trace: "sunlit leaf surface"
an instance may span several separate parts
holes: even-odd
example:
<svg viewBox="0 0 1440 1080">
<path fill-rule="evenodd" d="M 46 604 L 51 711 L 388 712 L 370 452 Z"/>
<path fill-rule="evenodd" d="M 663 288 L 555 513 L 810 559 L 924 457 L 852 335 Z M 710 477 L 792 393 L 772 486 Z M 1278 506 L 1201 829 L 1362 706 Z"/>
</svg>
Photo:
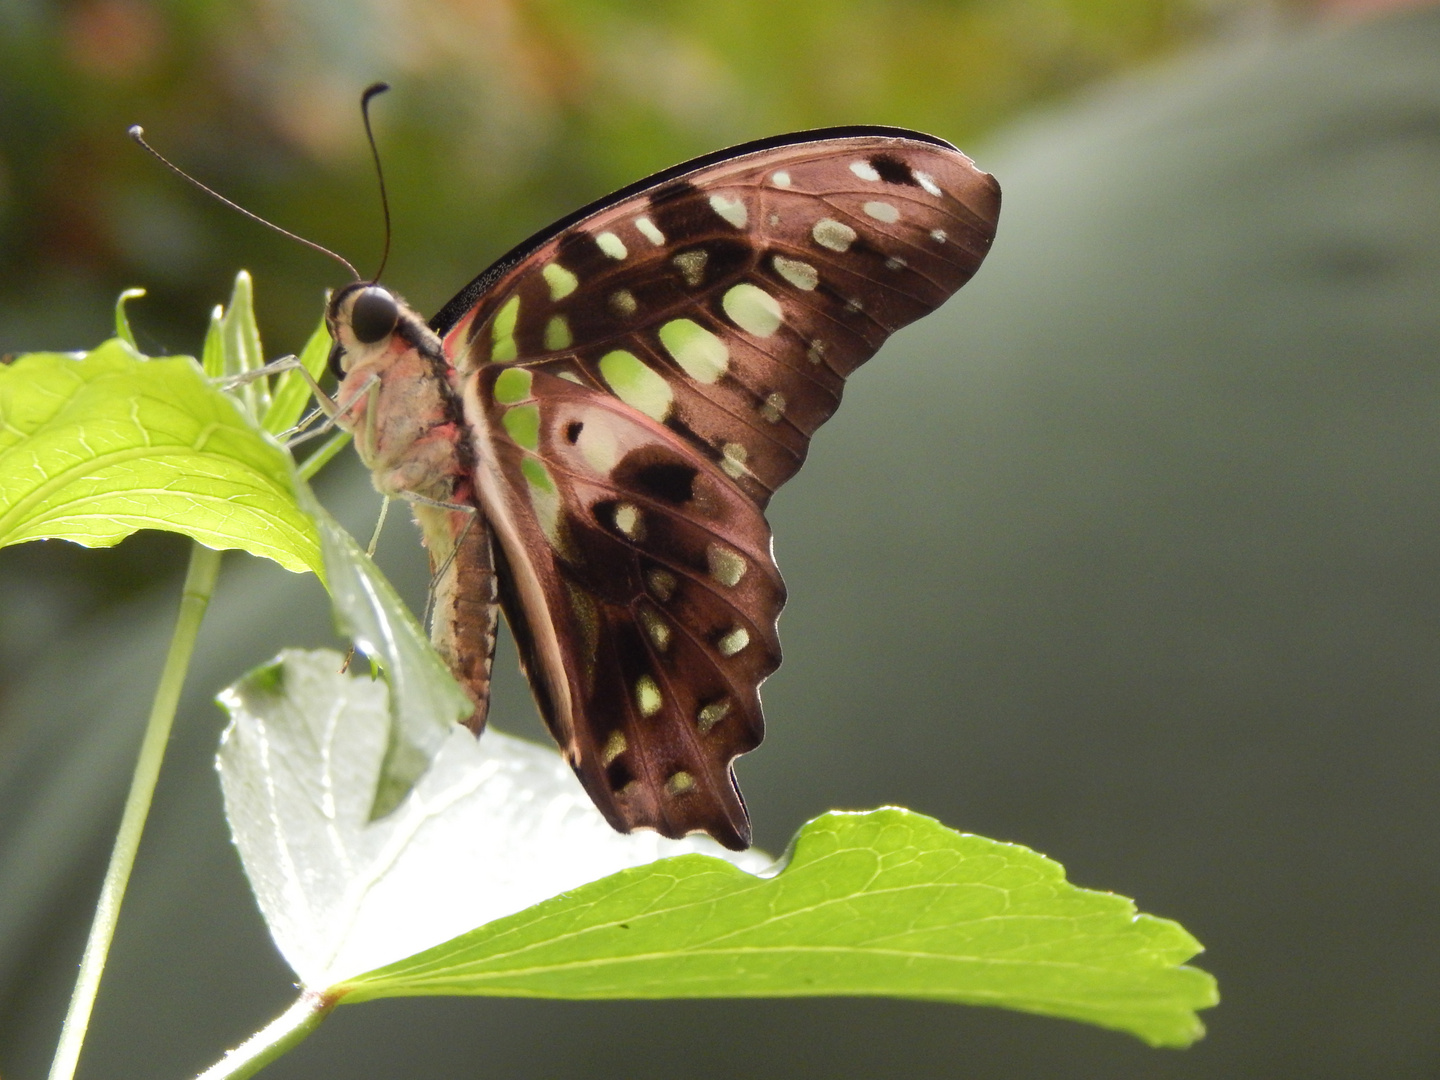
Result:
<svg viewBox="0 0 1440 1080">
<path fill-rule="evenodd" d="M 649 832 L 624 837 L 610 830 L 557 753 L 489 730 L 481 741 L 456 725 L 430 768 L 395 812 L 372 822 L 369 809 L 385 753 L 388 725 L 385 682 L 339 674 L 339 654 L 286 652 L 273 665 L 254 671 L 221 695 L 232 717 L 217 760 L 232 834 L 276 944 L 303 984 L 317 989 L 406 957 L 591 880 L 668 855 L 695 852 L 728 855 L 707 837 L 671 842 Z M 757 871 L 769 860 L 753 853 L 733 857 Z"/>
<path fill-rule="evenodd" d="M 996 1006 L 1085 1021 L 1131 1033 L 1154 1045 L 1184 1046 L 1204 1032 L 1194 1011 L 1216 1003 L 1214 980 L 1201 970 L 1182 966 L 1201 946 L 1175 922 L 1138 914 L 1129 899 L 1068 885 L 1061 866 L 1025 848 L 952 831 L 930 818 L 891 807 L 867 813 L 830 813 L 810 823 L 799 833 L 785 869 L 772 879 L 759 878 L 714 859 L 690 855 L 617 874 L 338 988 L 353 1000 L 408 994 L 464 994 L 572 998 L 764 997 L 874 995 Z"/>
<path fill-rule="evenodd" d="M 67 539 L 91 547 L 109 547 L 142 528 L 178 531 L 216 549 L 239 548 L 270 559 L 293 571 L 320 570 L 320 550 L 314 526 L 295 503 L 286 453 L 251 426 L 234 400 L 213 387 L 190 357 L 145 358 L 117 338 L 86 354 L 32 353 L 0 368 L 0 546 L 45 538 Z"/>
<path fill-rule="evenodd" d="M 704 837 L 670 842 L 648 832 L 621 837 L 606 826 L 556 752 L 489 731 L 479 743 L 458 726 L 417 786 L 392 815 L 372 823 L 368 811 L 384 753 L 387 725 L 384 683 L 340 675 L 338 654 L 289 652 L 221 696 L 232 717 L 219 762 L 231 830 L 277 944 L 306 987 L 329 988 L 351 1003 L 385 996 L 455 994 L 575 998 L 875 995 L 1001 1006 L 1115 1027 L 1157 1045 L 1186 1045 L 1203 1031 L 1194 1012 L 1215 1002 L 1214 980 L 1184 964 L 1200 947 L 1174 922 L 1137 914 L 1130 900 L 1069 886 L 1059 865 L 1025 848 L 955 832 L 926 817 L 898 809 L 824 816 L 803 829 L 781 874 L 764 878 L 765 857 L 727 853 Z"/>
</svg>

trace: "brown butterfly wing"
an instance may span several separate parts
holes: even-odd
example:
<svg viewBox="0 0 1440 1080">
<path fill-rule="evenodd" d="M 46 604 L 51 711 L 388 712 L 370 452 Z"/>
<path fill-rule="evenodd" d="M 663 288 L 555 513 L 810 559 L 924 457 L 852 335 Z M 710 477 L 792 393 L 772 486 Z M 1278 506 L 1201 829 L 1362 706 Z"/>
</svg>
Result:
<svg viewBox="0 0 1440 1080">
<path fill-rule="evenodd" d="M 748 846 L 751 831 L 729 762 L 758 744 L 764 730 L 757 687 L 780 663 L 775 618 L 784 602 L 784 588 L 770 553 L 770 531 L 760 510 L 716 465 L 664 426 L 607 395 L 542 372 L 488 368 L 471 375 L 464 391 L 478 456 L 477 484 L 502 557 L 501 598 L 545 719 L 601 811 L 619 829 L 650 826 L 671 837 L 703 829 L 731 848 Z"/>
<path fill-rule="evenodd" d="M 467 419 L 475 432 L 480 503 L 496 534 L 502 600 L 542 711 L 591 795 L 617 828 L 652 827 L 671 837 L 702 829 L 732 847 L 749 843 L 749 828 L 729 763 L 761 740 L 758 685 L 780 662 L 775 626 L 784 598 L 762 512 L 771 495 L 802 464 L 812 434 L 837 409 L 846 376 L 875 352 L 890 332 L 936 308 L 976 271 L 993 238 L 999 195 L 994 181 L 948 144 L 912 133 L 878 130 L 794 136 L 677 167 L 572 217 L 500 261 L 432 320 L 464 382 Z M 675 578 L 669 600 L 655 588 L 657 571 Z M 668 648 L 654 640 L 656 618 L 670 631 Z M 598 449 L 597 438 L 624 448 L 618 457 Z"/>
<path fill-rule="evenodd" d="M 617 202 L 609 203 L 502 263 L 476 304 L 443 330 L 448 354 L 462 373 L 492 362 L 522 362 L 581 378 L 660 419 L 727 470 L 760 505 L 801 466 L 812 434 L 838 407 L 845 377 L 872 356 L 891 332 L 937 308 L 978 270 L 993 238 L 999 203 L 998 185 L 954 148 L 919 135 L 875 134 L 828 138 L 799 141 L 736 155 L 662 179 Z M 604 371 L 602 360 L 618 350 L 632 355 L 668 384 L 669 398 Z"/>
</svg>

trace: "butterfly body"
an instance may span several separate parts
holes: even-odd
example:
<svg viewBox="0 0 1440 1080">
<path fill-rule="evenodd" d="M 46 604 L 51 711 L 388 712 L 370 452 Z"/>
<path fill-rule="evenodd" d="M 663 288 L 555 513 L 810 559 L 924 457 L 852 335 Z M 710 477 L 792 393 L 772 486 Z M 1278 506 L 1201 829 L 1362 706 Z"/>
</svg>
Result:
<svg viewBox="0 0 1440 1080">
<path fill-rule="evenodd" d="M 781 661 L 776 622 L 785 598 L 763 511 L 774 491 L 801 466 L 812 434 L 837 408 L 846 375 L 875 352 L 890 332 L 937 307 L 978 269 L 993 236 L 999 196 L 995 182 L 945 142 L 898 129 L 845 129 L 783 137 L 680 165 L 575 214 L 517 248 L 460 293 L 428 326 L 379 286 L 356 284 L 337 294 L 329 310 L 342 412 L 381 491 L 413 499 L 439 579 L 433 638 L 477 703 L 476 730 L 483 723 L 496 604 L 504 609 L 543 717 L 598 807 L 616 828 L 652 827 L 670 837 L 703 830 L 731 848 L 747 846 L 751 831 L 730 763 L 762 740 L 759 685 Z"/>
</svg>

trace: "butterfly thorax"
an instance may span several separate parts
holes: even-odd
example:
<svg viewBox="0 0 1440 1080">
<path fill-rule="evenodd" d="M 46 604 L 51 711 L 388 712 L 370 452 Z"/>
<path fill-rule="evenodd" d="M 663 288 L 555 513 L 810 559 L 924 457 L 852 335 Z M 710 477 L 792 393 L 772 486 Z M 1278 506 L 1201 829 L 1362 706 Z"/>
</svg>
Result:
<svg viewBox="0 0 1440 1080">
<path fill-rule="evenodd" d="M 331 301 L 328 319 L 335 346 L 331 364 L 340 380 L 335 399 L 341 410 L 336 423 L 354 434 L 357 449 L 379 492 L 392 497 L 414 496 L 436 502 L 466 501 L 470 470 L 469 447 L 461 432 L 461 407 L 439 339 L 405 303 L 377 286 L 358 284 L 338 293 Z M 381 330 L 384 324 L 365 326 L 365 305 L 377 295 L 393 302 L 394 324 L 376 340 L 363 340 Z"/>
</svg>

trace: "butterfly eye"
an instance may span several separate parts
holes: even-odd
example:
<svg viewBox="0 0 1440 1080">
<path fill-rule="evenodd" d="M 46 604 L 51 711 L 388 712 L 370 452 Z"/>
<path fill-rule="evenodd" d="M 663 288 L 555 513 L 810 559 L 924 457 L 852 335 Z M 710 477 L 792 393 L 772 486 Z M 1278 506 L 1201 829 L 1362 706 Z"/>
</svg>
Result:
<svg viewBox="0 0 1440 1080">
<path fill-rule="evenodd" d="M 363 344 L 374 344 L 389 335 L 395 328 L 399 315 L 397 302 L 388 291 L 377 286 L 371 286 L 362 290 L 355 299 L 351 311 L 351 328 L 359 342 Z"/>
</svg>

